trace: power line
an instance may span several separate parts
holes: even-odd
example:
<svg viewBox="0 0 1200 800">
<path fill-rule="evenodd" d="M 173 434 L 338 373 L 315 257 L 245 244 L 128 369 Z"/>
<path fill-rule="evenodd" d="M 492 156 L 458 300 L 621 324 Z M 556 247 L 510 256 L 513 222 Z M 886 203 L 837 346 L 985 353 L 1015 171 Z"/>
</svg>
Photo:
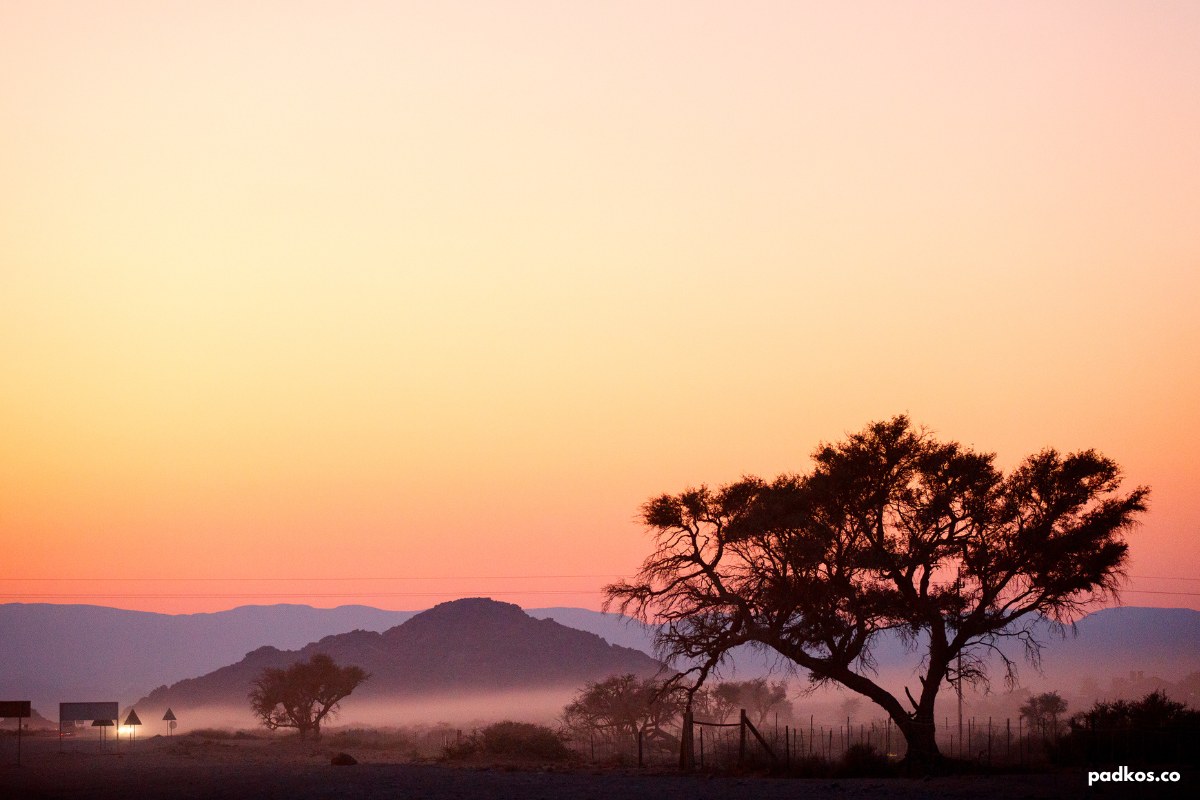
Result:
<svg viewBox="0 0 1200 800">
<path fill-rule="evenodd" d="M 606 574 L 517 575 L 424 576 L 348 577 L 315 576 L 307 577 L 0 577 L 0 581 L 21 582 L 48 582 L 52 581 L 93 582 L 253 582 L 269 581 L 274 582 L 317 582 L 357 581 L 368 582 L 405 581 L 497 580 L 581 579 L 612 578 L 623 577 L 616 573 Z"/>
<path fill-rule="evenodd" d="M 1200 577 L 1186 577 L 1164 576 L 1131 575 L 1128 577 L 1135 579 L 1171 580 L 1178 581 L 1200 581 Z"/>
<path fill-rule="evenodd" d="M 1122 589 L 1122 593 L 1131 593 L 1154 594 L 1166 595 L 1187 596 L 1200 596 L 1200 592 L 1183 592 L 1167 591 L 1145 590 Z"/>
<path fill-rule="evenodd" d="M 447 597 L 469 595 L 602 595 L 604 591 L 597 589 L 462 589 L 455 591 L 222 591 L 215 593 L 130 593 L 126 591 L 92 591 L 88 593 L 64 593 L 21 591 L 9 593 L 0 593 L 0 597 L 22 600 L 45 600 L 54 598 L 71 600 L 94 600 L 100 597 L 120 597 L 124 599 L 163 600 L 186 600 L 261 599 L 282 599 L 286 597 Z M 1150 595 L 1168 595 L 1184 597 L 1200 597 L 1200 591 L 1168 591 L 1149 589 L 1124 589 L 1123 594 Z"/>
<path fill-rule="evenodd" d="M 0 593 L 0 598 L 23 600 L 52 599 L 92 599 L 109 598 L 132 599 L 256 599 L 317 598 L 344 598 L 411 597 L 486 595 L 506 596 L 603 594 L 603 590 L 591 589 L 545 589 L 511 590 L 482 589 L 476 590 L 406 592 L 385 591 L 337 592 L 281 592 L 159 593 L 104 592 L 80 593 Z M 1192 592 L 1127 589 L 1123 593 L 1133 593 L 1178 596 L 1200 596 L 1200 592 Z"/>
<path fill-rule="evenodd" d="M 211 576 L 181 577 L 132 577 L 128 576 L 106 577 L 0 577 L 0 582 L 243 582 L 337 582 L 358 581 L 367 582 L 412 581 L 493 580 L 592 579 L 608 579 L 625 577 L 625 573 L 608 573 L 604 574 L 551 574 L 495 575 L 431 576 L 314 576 L 286 577 L 273 576 L 261 577 L 215 577 Z M 1200 581 L 1200 577 L 1188 576 L 1163 576 L 1129 575 L 1131 579 L 1145 580 Z"/>
</svg>

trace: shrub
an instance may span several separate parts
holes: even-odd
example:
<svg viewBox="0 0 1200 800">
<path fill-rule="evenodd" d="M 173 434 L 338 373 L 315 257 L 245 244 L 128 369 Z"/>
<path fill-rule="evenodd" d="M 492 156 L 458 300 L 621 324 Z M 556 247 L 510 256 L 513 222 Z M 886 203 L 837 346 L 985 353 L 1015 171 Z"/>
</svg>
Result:
<svg viewBox="0 0 1200 800">
<path fill-rule="evenodd" d="M 1092 708 L 1071 718 L 1068 733 L 1051 748 L 1051 756 L 1055 762 L 1068 764 L 1110 762 L 1127 762 L 1133 764 L 1159 764 L 1182 763 L 1192 758 L 1200 748 L 1200 712 L 1168 698 L 1162 692 L 1153 692 L 1136 701 L 1097 702 Z"/>
<path fill-rule="evenodd" d="M 814 755 L 804 755 L 792 758 L 789 773 L 792 777 L 807 778 L 825 778 L 832 777 L 835 773 L 834 764 L 822 756 L 813 754 Z"/>
<path fill-rule="evenodd" d="M 545 726 L 522 722 L 504 721 L 487 726 L 460 742 L 445 748 L 446 758 L 462 758 L 478 753 L 490 755 L 557 761 L 569 759 L 573 755 L 556 732 Z"/>
<path fill-rule="evenodd" d="M 359 748 L 381 750 L 399 750 L 407 752 L 416 752 L 414 738 L 403 730 L 391 728 L 350 728 L 326 733 L 327 745 L 332 748 Z"/>
<path fill-rule="evenodd" d="M 210 728 L 197 728 L 182 735 L 187 737 L 214 740 L 229 740 L 234 739 L 238 740 L 253 739 L 261 738 L 254 733 L 248 731 L 242 730 L 233 731 L 228 729 Z"/>
<path fill-rule="evenodd" d="M 841 777 L 882 777 L 892 774 L 893 768 L 886 756 L 872 745 L 859 743 L 851 746 L 845 751 L 837 770 L 837 774 Z"/>
</svg>

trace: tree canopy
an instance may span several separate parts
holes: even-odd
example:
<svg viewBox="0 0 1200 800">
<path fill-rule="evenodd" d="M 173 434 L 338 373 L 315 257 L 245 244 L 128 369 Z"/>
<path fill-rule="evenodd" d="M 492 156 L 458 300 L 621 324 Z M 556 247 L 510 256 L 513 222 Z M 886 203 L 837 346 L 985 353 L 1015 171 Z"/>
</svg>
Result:
<svg viewBox="0 0 1200 800">
<path fill-rule="evenodd" d="M 1117 594 L 1129 550 L 1123 535 L 1146 508 L 1147 487 L 1121 494 L 1121 473 L 1116 463 L 1092 450 L 1063 455 L 1051 448 L 1030 456 L 1006 474 L 996 467 L 994 455 L 937 439 L 902 415 L 815 450 L 811 473 L 782 475 L 770 482 L 750 476 L 715 490 L 703 486 L 650 499 L 642 508 L 642 519 L 654 535 L 654 549 L 635 578 L 606 587 L 606 605 L 663 625 L 656 642 L 664 657 L 680 657 L 695 665 L 683 672 L 700 686 L 731 649 L 745 643 L 770 648 L 809 672 L 815 682 L 837 682 L 881 705 L 905 735 L 910 763 L 940 759 L 934 736 L 934 703 L 941 684 L 986 680 L 984 655 L 998 652 L 1012 681 L 1016 664 L 997 648 L 1003 638 L 1023 642 L 1027 656 L 1035 662 L 1041 645 L 1034 626 L 1040 620 L 1069 625 L 1090 602 Z M 919 656 L 918 685 L 897 697 L 875 681 L 872 647 L 888 631 L 900 633 Z"/>
<path fill-rule="evenodd" d="M 1057 692 L 1048 692 L 1032 696 L 1020 707 L 1019 713 L 1022 718 L 1028 721 L 1031 729 L 1040 731 L 1042 735 L 1056 738 L 1058 734 L 1058 719 L 1067 712 L 1068 704 Z"/>
<path fill-rule="evenodd" d="M 781 681 L 770 682 L 762 677 L 741 681 L 723 681 L 711 687 L 705 686 L 692 695 L 693 711 L 713 722 L 724 723 L 740 709 L 745 709 L 755 725 L 763 725 L 771 712 L 790 720 L 793 711 L 791 702 L 787 698 L 787 686 Z"/>
<path fill-rule="evenodd" d="M 339 667 L 329 655 L 315 654 L 307 661 L 296 662 L 285 669 L 268 668 L 253 682 L 249 697 L 252 710 L 269 729 L 296 728 L 301 738 L 320 738 L 320 724 L 329 715 L 335 713 L 341 701 L 370 676 L 358 666 Z"/>
<path fill-rule="evenodd" d="M 659 739 L 666 735 L 665 728 L 679 715 L 684 705 L 678 687 L 664 687 L 663 683 L 647 678 L 640 678 L 630 673 L 587 684 L 563 711 L 563 723 L 569 729 L 594 731 L 614 741 L 625 740 L 636 746 L 641 738 Z"/>
</svg>

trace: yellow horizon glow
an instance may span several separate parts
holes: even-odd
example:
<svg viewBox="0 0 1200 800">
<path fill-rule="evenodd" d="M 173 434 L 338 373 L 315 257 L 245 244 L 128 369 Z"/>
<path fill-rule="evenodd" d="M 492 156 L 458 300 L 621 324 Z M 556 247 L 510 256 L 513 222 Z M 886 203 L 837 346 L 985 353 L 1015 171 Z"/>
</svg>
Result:
<svg viewBox="0 0 1200 800">
<path fill-rule="evenodd" d="M 1200 607 L 1188 577 L 1200 574 L 1197 434 L 1200 273 L 1200 9 L 1185 4 L 879 3 L 846 8 L 814 3 L 566 5 L 531 2 L 164 4 L 128 1 L 91 8 L 56 2 L 8 2 L 0 11 L 0 467 L 0 601 L 89 602 L 174 612 L 208 611 L 260 600 L 414 608 L 486 589 L 523 606 L 599 605 L 604 577 L 632 574 L 650 547 L 634 516 L 652 494 L 805 468 L 814 445 L 899 413 L 1011 464 L 1043 447 L 1100 449 L 1155 492 L 1145 526 L 1134 534 L 1130 604 Z M 314 574 L 338 578 L 340 593 L 305 585 Z"/>
</svg>

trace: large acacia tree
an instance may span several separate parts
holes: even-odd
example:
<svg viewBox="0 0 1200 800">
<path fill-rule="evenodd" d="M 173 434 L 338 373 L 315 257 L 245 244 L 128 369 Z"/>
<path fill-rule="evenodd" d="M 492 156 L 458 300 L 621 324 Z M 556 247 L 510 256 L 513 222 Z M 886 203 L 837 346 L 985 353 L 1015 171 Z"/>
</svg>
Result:
<svg viewBox="0 0 1200 800">
<path fill-rule="evenodd" d="M 1020 640 L 1029 659 L 1037 660 L 1039 620 L 1068 626 L 1089 603 L 1117 593 L 1129 550 L 1123 535 L 1146 508 L 1147 488 L 1120 493 L 1121 472 L 1115 463 L 1092 450 L 1066 455 L 1048 449 L 1028 458 L 1006 475 L 994 465 L 994 455 L 938 440 L 902 416 L 872 424 L 843 442 L 818 446 L 811 473 L 766 481 L 748 477 L 715 491 L 704 487 L 649 500 L 641 516 L 655 536 L 655 548 L 634 579 L 606 586 L 607 605 L 663 625 L 656 641 L 662 655 L 696 665 L 681 674 L 698 687 L 733 647 L 748 644 L 771 648 L 807 672 L 815 682 L 837 682 L 882 706 L 905 737 L 909 764 L 927 766 L 941 759 L 935 739 L 934 704 L 941 686 L 985 680 L 985 655 L 998 652 L 1012 681 L 1015 663 L 997 648 L 1003 638 Z M 895 695 L 877 681 L 871 649 L 889 631 L 901 634 L 919 659 L 915 686 Z"/>
</svg>

